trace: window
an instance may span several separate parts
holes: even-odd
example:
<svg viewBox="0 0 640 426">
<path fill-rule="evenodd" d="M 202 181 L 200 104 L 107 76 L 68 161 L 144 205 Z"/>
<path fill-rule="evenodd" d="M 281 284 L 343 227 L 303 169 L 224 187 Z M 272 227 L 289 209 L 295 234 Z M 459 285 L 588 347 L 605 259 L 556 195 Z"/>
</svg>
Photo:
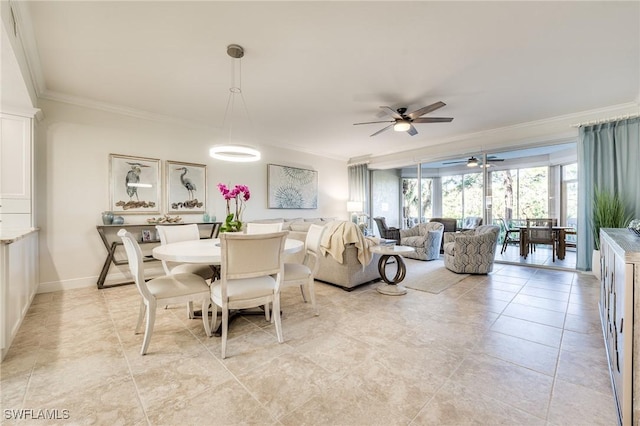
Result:
<svg viewBox="0 0 640 426">
<path fill-rule="evenodd" d="M 561 225 L 577 227 L 577 198 L 578 196 L 577 163 L 573 163 L 562 166 L 562 177 L 561 200 Z"/>
</svg>

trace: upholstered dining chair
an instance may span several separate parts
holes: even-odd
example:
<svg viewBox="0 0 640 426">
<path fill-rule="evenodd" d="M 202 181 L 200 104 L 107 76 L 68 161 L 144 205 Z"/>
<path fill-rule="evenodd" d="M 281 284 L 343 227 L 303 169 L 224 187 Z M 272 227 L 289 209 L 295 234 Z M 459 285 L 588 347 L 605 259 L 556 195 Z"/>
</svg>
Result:
<svg viewBox="0 0 640 426">
<path fill-rule="evenodd" d="M 135 329 L 135 334 L 139 332 L 144 317 L 146 317 L 146 326 L 140 355 L 146 355 L 154 327 L 157 308 L 158 304 L 186 303 L 195 301 L 202 303 L 202 315 L 205 332 L 209 336 L 211 332 L 208 312 L 210 304 L 210 288 L 202 277 L 192 273 L 181 273 L 162 276 L 146 281 L 144 275 L 143 257 L 140 247 L 131 233 L 122 228 L 117 234 L 122 240 L 128 260 L 130 270 L 134 277 L 135 284 L 142 298 L 137 323 Z"/>
<path fill-rule="evenodd" d="M 302 263 L 284 263 L 284 275 L 282 287 L 299 286 L 302 294 L 303 300 L 306 304 L 307 300 L 305 294 L 305 287 L 310 299 L 315 315 L 319 315 L 316 302 L 314 279 L 319 267 L 319 263 L 318 255 L 322 236 L 325 229 L 323 226 L 312 224 L 309 228 L 305 241 L 305 256 Z"/>
<path fill-rule="evenodd" d="M 186 241 L 196 240 L 200 239 L 200 232 L 197 224 L 187 224 L 183 225 L 155 225 L 162 245 L 179 242 Z M 169 275 L 183 273 L 192 273 L 200 276 L 206 280 L 214 280 L 214 268 L 208 265 L 168 262 L 163 260 L 162 264 L 165 274 Z M 194 317 L 192 304 L 190 302 L 187 307 L 188 311 L 188 316 L 191 320 Z"/>
<path fill-rule="evenodd" d="M 213 313 L 212 317 L 213 329 L 217 329 L 217 306 L 222 309 L 221 323 L 222 331 L 221 351 L 222 359 L 226 358 L 226 348 L 228 332 L 229 311 L 233 309 L 242 309 L 273 305 L 273 321 L 275 325 L 278 342 L 283 343 L 283 337 L 280 313 L 280 290 L 284 273 L 283 251 L 288 232 L 283 231 L 274 233 L 258 234 L 226 233 L 220 234 L 221 250 L 221 276 L 219 281 L 214 282 L 211 286 L 211 300 L 213 304 Z"/>
<path fill-rule="evenodd" d="M 255 234 L 268 233 L 279 232 L 282 230 L 283 222 L 271 223 L 256 223 L 250 222 L 246 224 L 246 234 Z"/>
</svg>

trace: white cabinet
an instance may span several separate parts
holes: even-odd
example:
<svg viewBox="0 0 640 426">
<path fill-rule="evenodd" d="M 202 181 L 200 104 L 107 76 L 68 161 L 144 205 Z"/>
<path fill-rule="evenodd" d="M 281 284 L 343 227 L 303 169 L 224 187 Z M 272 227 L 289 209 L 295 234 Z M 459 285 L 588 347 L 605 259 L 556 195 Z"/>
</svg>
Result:
<svg viewBox="0 0 640 426">
<path fill-rule="evenodd" d="M 608 229 L 601 229 L 601 283 L 600 312 L 614 395 L 617 406 L 620 424 L 625 425 L 635 425 L 640 421 L 640 401 L 634 403 L 633 394 L 640 395 L 640 355 L 636 355 L 640 349 L 640 293 L 634 291 L 634 284 L 640 283 L 640 238 L 627 229 Z"/>
<path fill-rule="evenodd" d="M 0 338 L 1 360 L 5 357 L 14 338 L 27 312 L 36 293 L 39 281 L 38 270 L 38 232 L 34 230 L 23 234 L 17 234 L 12 236 L 6 235 L 0 239 Z"/>
<path fill-rule="evenodd" d="M 0 225 L 4 229 L 28 229 L 34 227 L 33 202 L 33 165 L 34 121 L 33 116 L 26 116 L 4 113 L 3 111 L 0 115 Z"/>
</svg>

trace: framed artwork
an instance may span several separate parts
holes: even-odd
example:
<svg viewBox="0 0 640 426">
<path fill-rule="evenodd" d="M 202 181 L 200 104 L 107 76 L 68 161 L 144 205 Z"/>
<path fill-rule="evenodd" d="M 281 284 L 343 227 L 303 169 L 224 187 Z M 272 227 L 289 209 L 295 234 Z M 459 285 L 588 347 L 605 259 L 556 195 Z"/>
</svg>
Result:
<svg viewBox="0 0 640 426">
<path fill-rule="evenodd" d="M 161 172 L 159 159 L 110 154 L 109 158 L 110 172 L 110 209 L 113 213 L 126 214 L 155 214 L 160 212 L 160 194 Z"/>
<path fill-rule="evenodd" d="M 145 229 L 141 232 L 142 239 L 141 237 L 142 242 L 151 242 L 152 240 L 152 234 L 151 230 Z"/>
<path fill-rule="evenodd" d="M 171 161 L 166 161 L 166 170 L 167 210 L 168 213 L 204 213 L 206 210 L 206 165 Z"/>
<path fill-rule="evenodd" d="M 271 164 L 267 164 L 268 208 L 279 209 L 317 209 L 318 187 L 318 171 Z"/>
</svg>

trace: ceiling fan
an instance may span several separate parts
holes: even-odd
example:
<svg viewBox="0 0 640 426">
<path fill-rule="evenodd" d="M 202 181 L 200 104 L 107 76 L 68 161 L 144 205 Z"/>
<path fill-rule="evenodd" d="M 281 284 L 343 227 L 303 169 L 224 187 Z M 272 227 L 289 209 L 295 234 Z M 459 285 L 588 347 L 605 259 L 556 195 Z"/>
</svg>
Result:
<svg viewBox="0 0 640 426">
<path fill-rule="evenodd" d="M 482 166 L 481 161 L 474 156 L 472 156 L 466 160 L 446 162 L 441 163 L 446 165 L 451 164 L 458 164 L 465 163 L 469 167 L 475 167 Z M 500 162 L 505 160 L 495 156 L 487 156 L 486 159 L 487 163 L 494 162 Z M 488 167 L 490 164 L 485 165 Z"/>
<path fill-rule="evenodd" d="M 446 105 L 444 102 L 440 101 L 421 108 L 405 115 L 407 108 L 402 107 L 395 110 L 387 106 L 380 106 L 386 113 L 394 119 L 392 120 L 356 123 L 354 125 L 372 124 L 381 123 L 392 123 L 369 136 L 375 136 L 393 127 L 394 130 L 399 132 L 406 131 L 409 135 L 413 136 L 418 133 L 413 123 L 428 123 L 451 122 L 454 118 L 446 117 L 421 117 L 424 115 L 434 111 Z"/>
</svg>

